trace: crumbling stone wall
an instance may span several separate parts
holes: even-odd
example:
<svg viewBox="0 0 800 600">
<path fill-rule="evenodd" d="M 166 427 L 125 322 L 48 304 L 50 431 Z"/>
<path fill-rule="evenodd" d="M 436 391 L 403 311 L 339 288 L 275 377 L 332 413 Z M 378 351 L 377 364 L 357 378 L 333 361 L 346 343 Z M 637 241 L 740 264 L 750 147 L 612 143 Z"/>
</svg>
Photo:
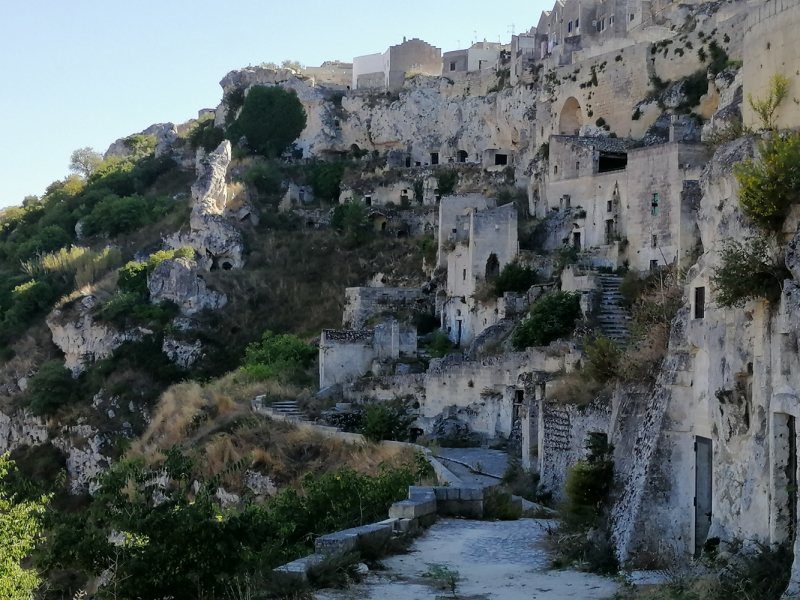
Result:
<svg viewBox="0 0 800 600">
<path fill-rule="evenodd" d="M 392 312 L 433 313 L 432 298 L 424 293 L 420 288 L 361 287 L 354 287 L 345 289 L 345 306 L 343 316 L 343 327 L 350 329 L 361 329 L 369 318 L 375 315 Z"/>
</svg>

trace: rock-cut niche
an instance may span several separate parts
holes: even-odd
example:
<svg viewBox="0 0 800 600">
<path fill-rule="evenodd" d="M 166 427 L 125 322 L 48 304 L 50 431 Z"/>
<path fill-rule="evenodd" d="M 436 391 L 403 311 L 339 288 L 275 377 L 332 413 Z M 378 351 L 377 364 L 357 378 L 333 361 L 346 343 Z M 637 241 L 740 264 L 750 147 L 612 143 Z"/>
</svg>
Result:
<svg viewBox="0 0 800 600">
<path fill-rule="evenodd" d="M 579 103 L 575 97 L 569 97 L 566 101 L 562 109 L 560 119 L 559 130 L 562 135 L 578 135 L 581 127 L 583 126 L 583 117 L 581 108 Z"/>
</svg>

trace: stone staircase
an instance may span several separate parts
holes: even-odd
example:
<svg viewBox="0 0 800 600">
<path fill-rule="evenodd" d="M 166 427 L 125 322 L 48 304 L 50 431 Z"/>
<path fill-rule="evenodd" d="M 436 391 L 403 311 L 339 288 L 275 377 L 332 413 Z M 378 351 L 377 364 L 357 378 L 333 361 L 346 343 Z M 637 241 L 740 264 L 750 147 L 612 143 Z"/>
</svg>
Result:
<svg viewBox="0 0 800 600">
<path fill-rule="evenodd" d="M 630 320 L 629 312 L 618 303 L 623 299 L 618 289 L 622 278 L 616 275 L 605 274 L 600 276 L 602 287 L 602 296 L 600 308 L 597 318 L 602 332 L 605 337 L 619 341 L 624 341 L 631 334 L 626 325 Z"/>
<path fill-rule="evenodd" d="M 272 404 L 272 410 L 273 414 L 280 415 L 290 419 L 305 421 L 305 414 L 299 410 L 297 402 L 293 401 L 280 401 Z"/>
</svg>

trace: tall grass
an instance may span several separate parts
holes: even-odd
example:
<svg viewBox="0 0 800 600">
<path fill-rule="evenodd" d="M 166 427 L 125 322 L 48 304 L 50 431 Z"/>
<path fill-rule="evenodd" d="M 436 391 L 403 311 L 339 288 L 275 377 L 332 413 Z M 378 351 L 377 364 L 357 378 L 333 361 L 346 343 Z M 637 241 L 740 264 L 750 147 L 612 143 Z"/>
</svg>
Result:
<svg viewBox="0 0 800 600">
<path fill-rule="evenodd" d="M 33 278 L 48 274 L 63 277 L 68 280 L 72 279 L 76 288 L 81 288 L 91 285 L 111 271 L 120 267 L 123 261 L 121 252 L 118 248 L 108 247 L 100 251 L 95 251 L 81 246 L 72 246 L 68 248 L 63 248 L 58 251 L 38 256 L 23 263 L 22 270 Z"/>
</svg>

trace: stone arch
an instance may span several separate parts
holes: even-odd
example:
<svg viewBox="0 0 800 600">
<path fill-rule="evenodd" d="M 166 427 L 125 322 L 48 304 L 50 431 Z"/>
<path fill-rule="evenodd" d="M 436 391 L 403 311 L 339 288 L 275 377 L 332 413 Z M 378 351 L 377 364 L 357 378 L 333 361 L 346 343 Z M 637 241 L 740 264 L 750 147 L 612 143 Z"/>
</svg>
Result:
<svg viewBox="0 0 800 600">
<path fill-rule="evenodd" d="M 498 276 L 500 272 L 500 267 L 498 258 L 496 254 L 492 253 L 487 260 L 485 274 L 485 279 L 488 280 Z"/>
<path fill-rule="evenodd" d="M 559 131 L 561 135 L 577 135 L 580 129 L 583 125 L 583 116 L 580 104 L 575 97 L 570 97 L 565 102 L 560 114 Z"/>
</svg>

